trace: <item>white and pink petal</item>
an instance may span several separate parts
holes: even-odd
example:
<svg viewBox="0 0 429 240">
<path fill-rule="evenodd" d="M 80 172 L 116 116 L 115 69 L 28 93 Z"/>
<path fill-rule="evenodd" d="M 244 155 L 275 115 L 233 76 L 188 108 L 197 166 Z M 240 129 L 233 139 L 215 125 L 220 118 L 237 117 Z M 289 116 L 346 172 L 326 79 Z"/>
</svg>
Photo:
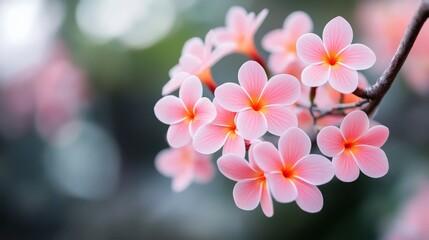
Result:
<svg viewBox="0 0 429 240">
<path fill-rule="evenodd" d="M 344 151 L 344 147 L 345 141 L 341 132 L 337 127 L 332 126 L 328 126 L 321 129 L 317 136 L 317 143 L 320 150 L 324 155 L 331 157 L 337 156 L 343 152 Z"/>
<path fill-rule="evenodd" d="M 324 85 L 328 80 L 329 80 L 331 71 L 331 67 L 327 66 L 323 63 L 319 63 L 317 64 L 313 64 L 308 66 L 302 71 L 301 76 L 301 80 L 304 85 L 310 87 L 316 87 Z"/>
<path fill-rule="evenodd" d="M 332 87 L 333 88 L 341 93 L 346 94 L 353 93 L 351 92 L 355 91 L 358 86 L 359 81 L 358 79 L 358 75 L 357 71 L 349 68 L 340 64 L 335 65 L 337 66 L 331 67 L 330 77 L 329 78 L 329 83 Z"/>
<path fill-rule="evenodd" d="M 256 111 L 252 110 L 254 109 L 249 109 L 242 112 L 238 113 L 236 121 L 237 127 L 240 135 L 245 139 L 251 140 L 254 139 L 258 138 L 264 135 L 266 132 L 268 128 L 267 121 L 265 117 L 262 112 Z"/>
<path fill-rule="evenodd" d="M 221 156 L 217 161 L 217 165 L 221 173 L 228 178 L 235 181 L 240 181 L 248 179 L 250 179 L 258 177 L 258 174 L 252 169 L 247 161 L 242 157 L 238 156 L 234 154 L 228 154 Z"/>
<path fill-rule="evenodd" d="M 297 127 L 298 125 L 298 120 L 296 114 L 286 107 L 284 106 L 266 106 L 264 109 L 264 116 L 266 117 L 267 121 L 268 131 L 273 134 L 279 136 L 283 133 L 288 129 L 292 127 Z"/>
<path fill-rule="evenodd" d="M 166 96 L 162 98 L 155 104 L 154 109 L 155 116 L 162 122 L 166 124 L 175 124 L 180 122 L 186 119 L 187 115 L 186 117 L 187 112 L 181 100 L 178 98 L 174 96 Z"/>
<path fill-rule="evenodd" d="M 189 125 L 186 121 L 182 121 L 182 122 L 172 125 L 168 128 L 167 135 L 167 141 L 172 148 L 177 148 L 182 147 L 186 145 L 192 141 L 192 139 L 189 130 Z"/>
<path fill-rule="evenodd" d="M 258 205 L 260 201 L 261 197 L 261 190 L 262 186 L 261 182 L 257 179 L 258 180 L 251 179 L 253 180 L 246 180 L 240 181 L 234 186 L 233 193 L 233 197 L 236 204 L 240 209 L 247 210 L 247 211 L 255 209 Z"/>
<path fill-rule="evenodd" d="M 275 200 L 281 203 L 288 203 L 293 201 L 297 199 L 298 194 L 297 189 L 294 183 L 289 179 L 284 177 L 282 172 L 278 172 L 280 173 L 272 173 L 267 176 L 268 183 L 271 190 L 271 192 Z"/>
<path fill-rule="evenodd" d="M 323 205 L 323 198 L 322 194 L 319 189 L 315 186 L 302 181 L 296 181 L 295 183 L 298 190 L 298 195 L 296 199 L 296 202 L 301 209 L 305 211 L 310 213 L 314 213 L 318 212 L 322 209 Z"/>
<path fill-rule="evenodd" d="M 300 96 L 301 90 L 300 84 L 297 78 L 291 75 L 287 74 L 279 74 L 271 78 L 265 86 L 261 95 L 260 100 L 266 105 L 288 105 L 292 104 L 297 101 Z"/>
<path fill-rule="evenodd" d="M 376 60 L 376 56 L 374 52 L 368 47 L 362 44 L 352 44 L 345 49 L 340 53 L 341 63 L 347 66 L 352 69 L 357 70 L 362 70 L 367 69 L 373 66 Z"/>
<path fill-rule="evenodd" d="M 311 154 L 306 156 L 297 162 L 293 169 L 294 169 L 296 173 L 296 177 L 312 185 L 319 185 L 324 184 L 328 182 L 333 178 L 335 174 L 334 169 L 331 162 L 326 158 L 320 155 L 315 154 Z"/>
<path fill-rule="evenodd" d="M 242 88 L 249 94 L 252 99 L 257 100 L 260 96 L 264 88 L 267 83 L 267 77 L 265 71 L 262 66 L 258 63 L 254 61 L 248 61 L 242 65 L 239 70 L 238 75 L 238 80 Z"/>
<path fill-rule="evenodd" d="M 388 159 L 384 151 L 377 147 L 370 146 L 364 145 L 359 145 L 354 148 L 353 154 L 356 160 L 357 164 L 363 173 L 368 176 L 374 178 L 379 178 L 387 174 L 389 167 Z"/>
<path fill-rule="evenodd" d="M 338 16 L 327 23 L 323 31 L 323 41 L 325 45 L 327 50 L 331 54 L 335 54 L 339 53 L 343 49 L 351 44 L 353 37 L 353 31 L 349 23 L 342 17 Z"/>
<path fill-rule="evenodd" d="M 338 156 L 333 158 L 332 161 L 335 170 L 335 174 L 338 179 L 344 182 L 352 182 L 356 180 L 358 178 L 359 174 L 359 168 L 353 156 L 350 151 L 351 150 L 347 150 L 342 153 L 342 154 Z"/>
<path fill-rule="evenodd" d="M 285 165 L 291 167 L 295 165 L 300 159 L 310 154 L 311 146 L 311 141 L 307 134 L 302 130 L 296 127 L 293 127 L 289 129 L 280 137 L 278 145 L 280 154 L 283 161 Z"/>
</svg>

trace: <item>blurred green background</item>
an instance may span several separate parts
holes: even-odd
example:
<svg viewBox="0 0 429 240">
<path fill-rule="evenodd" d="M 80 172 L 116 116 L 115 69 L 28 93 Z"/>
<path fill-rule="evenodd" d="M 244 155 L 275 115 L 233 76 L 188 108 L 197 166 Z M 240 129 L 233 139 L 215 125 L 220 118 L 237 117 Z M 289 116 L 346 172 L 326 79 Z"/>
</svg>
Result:
<svg viewBox="0 0 429 240">
<path fill-rule="evenodd" d="M 235 206 L 232 196 L 233 183 L 217 172 L 215 179 L 206 185 L 193 184 L 182 193 L 172 193 L 169 180 L 154 169 L 154 158 L 159 151 L 167 147 L 165 137 L 167 126 L 159 122 L 153 114 L 153 106 L 161 96 L 161 89 L 168 79 L 168 70 L 178 62 L 184 41 L 195 36 L 203 38 L 209 29 L 224 25 L 225 12 L 232 6 L 239 5 L 257 13 L 266 7 L 270 13 L 255 37 L 260 50 L 260 40 L 265 33 L 281 26 L 286 16 L 297 9 L 307 12 L 314 20 L 314 32 L 320 35 L 325 24 L 338 14 L 349 20 L 354 29 L 356 43 L 360 38 L 355 13 L 357 1 L 334 0 L 330 1 L 295 1 L 273 0 L 260 1 L 156 0 L 83 0 L 79 1 L 3 0 L 0 5 L 0 34 L 19 32 L 17 39 L 0 36 L 0 101 L 0 123 L 1 127 L 0 142 L 0 239 L 194 239 L 382 239 L 405 202 L 415 191 L 421 180 L 428 177 L 429 131 L 429 97 L 415 95 L 400 78 L 384 99 L 375 119 L 390 128 L 390 137 L 384 148 L 390 163 L 389 173 L 381 179 L 371 179 L 363 175 L 354 183 L 342 183 L 335 179 L 321 188 L 325 202 L 323 210 L 315 215 L 304 212 L 294 204 L 275 204 L 274 218 L 266 218 L 259 208 L 250 212 L 242 211 Z M 79 91 L 70 90 L 76 83 L 49 91 L 58 98 L 70 94 L 78 97 L 67 98 L 66 102 L 73 101 L 72 108 L 66 115 L 66 127 L 62 126 L 57 135 L 55 125 L 59 114 L 55 107 L 44 107 L 44 85 L 37 83 L 16 87 L 17 83 L 49 78 L 53 75 L 60 79 L 72 76 L 77 79 Z M 213 74 L 217 82 L 235 81 L 238 68 L 246 59 L 243 55 L 229 56 L 214 67 Z M 57 61 L 62 61 L 72 65 L 71 69 L 58 68 L 59 73 L 40 74 Z M 365 74 L 372 83 L 379 73 L 369 71 Z M 36 96 L 27 101 L 29 91 Z M 262 51 L 264 58 L 269 54 Z M 52 120 L 52 124 L 43 124 Z"/>
</svg>

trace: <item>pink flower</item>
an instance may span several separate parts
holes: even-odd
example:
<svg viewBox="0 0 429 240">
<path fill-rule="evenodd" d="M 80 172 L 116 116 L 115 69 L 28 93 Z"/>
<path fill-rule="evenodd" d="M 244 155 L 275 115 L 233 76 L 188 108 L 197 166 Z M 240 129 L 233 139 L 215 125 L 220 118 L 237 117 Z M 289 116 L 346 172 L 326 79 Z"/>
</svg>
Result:
<svg viewBox="0 0 429 240">
<path fill-rule="evenodd" d="M 290 69 L 294 70 L 295 67 L 303 65 L 299 59 L 296 52 L 296 43 L 299 37 L 304 34 L 312 31 L 313 25 L 311 18 L 305 13 L 300 11 L 297 11 L 290 14 L 284 21 L 282 29 L 277 29 L 270 32 L 262 39 L 262 45 L 266 51 L 271 52 L 268 63 L 268 66 L 276 73 L 291 73 Z"/>
<path fill-rule="evenodd" d="M 332 161 L 334 166 L 337 178 L 345 182 L 351 182 L 357 179 L 359 175 L 359 169 L 366 175 L 373 178 L 378 178 L 384 176 L 387 172 L 389 167 L 387 158 L 384 151 L 379 148 L 386 142 L 389 132 L 387 127 L 379 125 L 369 128 L 369 121 L 368 116 L 363 112 L 358 110 L 350 113 L 345 117 L 339 128 L 333 126 L 329 126 L 322 129 L 317 136 L 317 142 L 321 152 L 326 156 L 333 157 Z"/>
<path fill-rule="evenodd" d="M 215 86 L 211 74 L 211 67 L 215 64 L 222 58 L 227 55 L 233 50 L 233 45 L 227 44 L 214 48 L 213 43 L 213 32 L 211 31 L 207 34 L 204 42 L 199 38 L 195 37 L 188 40 L 184 45 L 180 59 L 178 64 L 169 71 L 170 79 L 165 85 L 162 90 L 162 94 L 165 95 L 169 94 L 178 89 L 182 84 L 185 79 L 192 75 L 196 76 L 205 84 L 214 91 Z"/>
<path fill-rule="evenodd" d="M 254 37 L 256 32 L 259 28 L 266 17 L 268 13 L 267 9 L 262 10 L 256 17 L 254 12 L 247 13 L 245 9 L 241 7 L 235 6 L 229 9 L 226 16 L 226 26 L 214 29 L 216 45 L 221 46 L 225 44 L 233 44 L 236 52 L 246 54 L 250 56 L 257 55 L 257 51 L 255 47 L 254 41 Z"/>
<path fill-rule="evenodd" d="M 267 130 L 271 133 L 277 135 L 281 135 L 287 128 L 298 125 L 296 116 L 287 106 L 293 103 L 298 99 L 300 92 L 300 85 L 297 79 L 291 75 L 283 74 L 277 75 L 273 77 L 267 83 L 267 77 L 262 66 L 253 61 L 248 61 L 242 65 L 238 73 L 238 80 L 240 85 L 233 83 L 226 83 L 218 87 L 215 92 L 215 97 L 219 104 L 228 111 L 237 112 L 236 123 L 240 135 L 249 140 L 261 137 Z"/>
<path fill-rule="evenodd" d="M 172 189 L 177 192 L 183 191 L 185 189 L 194 181 L 200 183 L 205 183 L 210 181 L 214 175 L 214 167 L 210 155 L 204 155 L 197 152 L 192 148 L 192 145 L 187 145 L 178 149 L 172 148 L 163 150 L 155 157 L 155 166 L 158 171 L 165 176 L 173 178 Z"/>
<path fill-rule="evenodd" d="M 193 143 L 195 150 L 196 150 L 204 154 L 211 154 L 219 150 L 223 146 L 223 154 L 233 153 L 238 155 L 244 157 L 246 152 L 244 139 L 238 134 L 238 130 L 236 126 L 235 121 L 236 113 L 225 110 L 220 105 L 215 102 L 216 109 L 217 115 L 214 121 L 201 127 L 195 134 Z"/>
<path fill-rule="evenodd" d="M 331 86 L 336 90 L 342 93 L 351 93 L 358 87 L 358 75 L 356 70 L 361 70 L 369 68 L 375 63 L 376 57 L 372 50 L 366 46 L 361 44 L 351 44 L 353 36 L 352 28 L 348 22 L 343 17 L 336 17 L 327 23 L 323 31 L 323 41 L 316 35 L 312 33 L 308 33 L 299 38 L 297 42 L 297 52 L 299 57 L 304 63 L 309 64 L 303 71 L 301 77 L 303 84 L 311 87 L 315 87 L 323 85 L 328 81 Z"/>
<path fill-rule="evenodd" d="M 321 210 L 323 206 L 323 197 L 320 191 L 316 186 L 329 182 L 334 177 L 334 171 L 331 162 L 323 156 L 314 154 L 310 154 L 311 146 L 310 138 L 306 135 L 304 131 L 296 127 L 288 129 L 280 138 L 278 145 L 280 150 L 277 150 L 273 144 L 268 142 L 261 143 L 255 146 L 253 153 L 255 161 L 266 174 L 268 184 L 275 200 L 285 203 L 296 201 L 299 207 L 305 211 L 313 213 Z"/>
<path fill-rule="evenodd" d="M 157 102 L 154 108 L 155 116 L 162 122 L 170 125 L 167 134 L 167 140 L 170 145 L 175 148 L 182 147 L 191 142 L 193 136 L 198 128 L 207 123 L 211 122 L 216 116 L 216 111 L 215 107 L 211 101 L 204 97 L 202 99 L 202 85 L 198 78 L 194 76 L 189 76 L 183 83 L 179 93 L 179 98 L 170 95 L 164 97 Z"/>
<path fill-rule="evenodd" d="M 232 180 L 237 182 L 234 187 L 233 192 L 233 197 L 236 205 L 241 209 L 249 211 L 255 209 L 258 205 L 260 203 L 262 210 L 267 217 L 272 217 L 274 212 L 272 200 L 269 188 L 265 176 L 265 174 L 254 160 L 253 152 L 254 146 L 252 145 L 249 152 L 249 163 L 244 158 L 237 155 L 231 154 L 224 155 L 216 161 L 219 169 L 223 175 Z"/>
</svg>

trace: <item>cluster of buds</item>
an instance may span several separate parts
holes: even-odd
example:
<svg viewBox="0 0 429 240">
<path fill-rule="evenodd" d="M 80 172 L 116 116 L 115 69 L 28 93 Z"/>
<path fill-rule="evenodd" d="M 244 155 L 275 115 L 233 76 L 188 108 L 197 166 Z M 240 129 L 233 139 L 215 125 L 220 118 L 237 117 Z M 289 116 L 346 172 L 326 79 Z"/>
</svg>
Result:
<svg viewBox="0 0 429 240">
<path fill-rule="evenodd" d="M 328 22 L 324 29 L 322 38 L 312 33 L 313 24 L 310 17 L 304 12 L 293 12 L 286 18 L 282 29 L 272 30 L 262 40 L 262 45 L 270 54 L 267 65 L 255 46 L 254 36 L 269 12 L 265 9 L 258 14 L 248 13 L 241 7 L 232 7 L 227 13 L 225 26 L 210 30 L 204 40 L 193 38 L 185 42 L 179 62 L 170 72 L 170 79 L 162 90 L 164 97 L 157 102 L 154 108 L 156 117 L 162 122 L 169 125 L 167 140 L 171 148 L 162 151 L 155 159 L 156 168 L 163 174 L 173 178 L 173 190 L 182 191 L 192 182 L 207 182 L 213 177 L 215 168 L 210 156 L 221 149 L 223 154 L 216 160 L 219 171 L 228 178 L 237 182 L 233 190 L 233 197 L 237 206 L 244 210 L 253 210 L 260 204 L 265 216 L 273 216 L 273 200 L 282 203 L 296 202 L 302 210 L 313 213 L 323 208 L 323 197 L 317 186 L 330 182 L 335 175 L 340 181 L 349 182 L 356 180 L 361 172 L 369 177 L 378 178 L 386 174 L 389 167 L 387 158 L 381 147 L 387 140 L 389 132 L 387 127 L 370 123 L 369 116 L 358 108 L 361 99 L 353 94 L 356 89 L 368 85 L 364 76 L 356 71 L 371 68 L 375 61 L 375 53 L 363 44 L 352 44 L 353 32 L 349 23 L 343 17 L 337 17 Z M 250 59 L 238 69 L 238 84 L 229 82 L 218 86 L 212 77 L 211 69 L 216 63 L 229 54 L 244 54 Z M 212 100 L 203 96 L 203 84 L 215 95 Z M 321 154 L 311 154 L 313 136 L 316 141 Z M 333 107 L 346 104 L 351 107 L 332 112 Z M 279 136 L 277 146 L 268 140 L 270 136 Z M 179 89 L 179 96 L 168 95 Z"/>
</svg>

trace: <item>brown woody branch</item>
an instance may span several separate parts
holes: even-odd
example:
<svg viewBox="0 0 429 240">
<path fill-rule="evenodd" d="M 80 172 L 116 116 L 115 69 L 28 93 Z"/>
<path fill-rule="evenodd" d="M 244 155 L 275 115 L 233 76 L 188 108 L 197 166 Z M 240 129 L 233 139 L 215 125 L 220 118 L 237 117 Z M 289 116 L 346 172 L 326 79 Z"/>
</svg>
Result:
<svg viewBox="0 0 429 240">
<path fill-rule="evenodd" d="M 361 108 L 368 114 L 372 114 L 380 103 L 383 98 L 390 88 L 403 64 L 407 58 L 423 25 L 429 17 L 429 0 L 422 0 L 420 6 L 408 27 L 390 63 L 374 85 L 365 89 L 358 89 L 352 93 L 363 99 L 366 99 L 370 102 Z"/>
</svg>

